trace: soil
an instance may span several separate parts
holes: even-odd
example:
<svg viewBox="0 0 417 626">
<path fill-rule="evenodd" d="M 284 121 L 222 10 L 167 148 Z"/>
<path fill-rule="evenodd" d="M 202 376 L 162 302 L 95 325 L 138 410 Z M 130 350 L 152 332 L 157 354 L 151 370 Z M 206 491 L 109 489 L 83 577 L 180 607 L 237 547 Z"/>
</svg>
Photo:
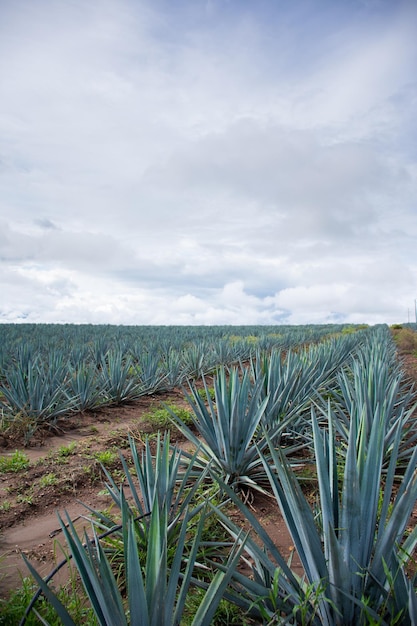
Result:
<svg viewBox="0 0 417 626">
<path fill-rule="evenodd" d="M 135 437 L 137 448 L 143 446 L 144 437 L 155 430 L 155 426 L 146 421 L 146 415 L 153 408 L 160 407 L 162 402 L 188 407 L 180 390 L 169 393 L 144 397 L 131 404 L 76 415 L 61 422 L 59 433 L 43 432 L 36 435 L 25 448 L 19 439 L 3 436 L 0 442 L 0 456 L 11 455 L 17 450 L 24 452 L 30 459 L 30 466 L 24 471 L 0 474 L 0 598 L 7 598 L 10 592 L 20 586 L 22 577 L 29 575 L 21 554 L 26 555 L 42 576 L 46 576 L 64 558 L 65 546 L 57 513 L 63 517 L 67 514 L 79 530 L 91 528 L 88 518 L 89 512 L 85 505 L 98 510 L 106 510 L 111 502 L 104 489 L 104 476 L 96 454 L 105 450 L 128 452 L 128 433 Z M 274 498 L 256 495 L 251 505 L 254 512 L 278 547 L 285 559 L 293 553 L 292 541 Z M 417 358 L 405 354 L 404 365 L 410 377 L 417 383 Z M 171 441 L 184 449 L 189 445 L 178 431 L 171 431 Z M 116 459 L 106 466 L 112 474 L 121 468 L 120 460 Z M 302 573 L 301 567 L 294 554 L 293 565 Z M 52 484 L 47 485 L 44 476 L 53 476 Z M 416 510 L 410 524 L 415 524 L 417 520 Z"/>
</svg>

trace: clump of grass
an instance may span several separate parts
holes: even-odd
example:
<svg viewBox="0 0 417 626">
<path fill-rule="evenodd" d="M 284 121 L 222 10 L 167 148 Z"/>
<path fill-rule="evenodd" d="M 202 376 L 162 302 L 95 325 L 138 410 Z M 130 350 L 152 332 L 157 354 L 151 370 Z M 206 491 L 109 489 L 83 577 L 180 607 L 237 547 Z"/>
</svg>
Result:
<svg viewBox="0 0 417 626">
<path fill-rule="evenodd" d="M 3 626 L 14 626 L 20 622 L 24 616 L 26 608 L 30 603 L 34 595 L 38 588 L 34 581 L 28 577 L 24 577 L 20 588 L 11 592 L 8 598 L 0 599 L 0 624 Z M 69 586 L 60 588 L 57 594 L 59 598 L 65 605 L 76 623 L 96 626 L 97 622 L 92 609 L 86 605 L 85 599 L 79 588 L 75 588 L 75 583 L 72 582 Z M 42 595 L 36 602 L 36 610 L 42 617 L 49 626 L 61 626 L 62 622 L 52 606 Z M 37 626 L 41 623 L 33 611 L 26 617 L 25 626 Z"/>
<path fill-rule="evenodd" d="M 28 456 L 24 453 L 18 450 L 17 450 L 11 455 L 0 456 L 0 473 L 17 472 L 27 469 L 30 463 Z"/>
<path fill-rule="evenodd" d="M 207 401 L 207 395 L 209 395 L 210 399 L 215 402 L 215 392 L 214 387 L 207 387 L 207 390 L 206 388 L 202 388 L 198 389 L 198 393 L 199 397 L 205 401 Z"/>
<path fill-rule="evenodd" d="M 398 328 L 392 327 L 392 331 L 394 339 L 397 345 L 398 349 L 401 354 L 417 354 L 417 333 L 411 329 L 402 327 Z"/>
<path fill-rule="evenodd" d="M 16 499 L 16 502 L 21 503 L 27 504 L 31 506 L 33 505 L 34 501 L 34 497 L 32 493 L 28 493 L 26 494 L 19 494 Z"/>
<path fill-rule="evenodd" d="M 103 466 L 108 467 L 113 465 L 117 462 L 119 458 L 117 452 L 110 450 L 103 450 L 95 453 L 93 457 L 103 465 Z"/>
<path fill-rule="evenodd" d="M 39 483 L 40 487 L 52 486 L 53 485 L 57 484 L 58 479 L 57 478 L 56 474 L 52 472 L 46 474 L 40 478 Z"/>
<path fill-rule="evenodd" d="M 72 442 L 66 446 L 60 446 L 58 449 L 58 456 L 64 457 L 69 456 L 75 453 L 75 449 L 77 445 L 77 443 L 76 442 Z"/>
<path fill-rule="evenodd" d="M 143 415 L 143 419 L 150 424 L 156 429 L 161 430 L 165 430 L 175 428 L 172 422 L 172 413 L 180 417 L 182 421 L 188 425 L 192 424 L 191 412 L 182 406 L 171 404 L 164 407 L 156 408 Z"/>
<path fill-rule="evenodd" d="M 56 450 L 51 451 L 48 455 L 49 458 L 53 458 L 55 463 L 60 464 L 64 464 L 68 462 L 67 459 L 70 456 L 76 454 L 77 442 L 73 441 L 67 445 L 62 445 Z"/>
</svg>

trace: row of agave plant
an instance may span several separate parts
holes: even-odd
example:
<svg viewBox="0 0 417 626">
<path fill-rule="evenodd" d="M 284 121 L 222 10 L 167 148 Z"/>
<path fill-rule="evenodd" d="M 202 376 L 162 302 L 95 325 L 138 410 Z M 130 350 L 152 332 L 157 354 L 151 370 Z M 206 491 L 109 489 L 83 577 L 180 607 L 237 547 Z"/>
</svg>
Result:
<svg viewBox="0 0 417 626">
<path fill-rule="evenodd" d="M 238 339 L 247 338 L 257 343 L 264 350 L 273 346 L 287 349 L 292 345 L 315 342 L 330 334 L 353 331 L 364 326 L 328 325 L 272 326 L 130 326 L 75 324 L 0 324 L 0 370 L 6 369 L 9 361 L 14 358 L 19 350 L 24 350 L 32 355 L 40 353 L 44 356 L 53 351 L 59 351 L 70 357 L 83 361 L 91 355 L 99 362 L 102 356 L 111 349 L 120 349 L 126 353 L 133 345 L 158 346 L 163 352 L 169 348 L 180 349 L 187 345 L 202 343 L 213 343 L 227 339 Z"/>
<path fill-rule="evenodd" d="M 183 623 L 192 589 L 199 588 L 201 601 L 191 618 L 194 625 L 211 625 L 222 598 L 237 606 L 256 624 L 351 625 L 417 624 L 417 599 L 413 577 L 406 574 L 417 540 L 417 529 L 407 528 L 417 497 L 417 458 L 415 417 L 416 397 L 399 364 L 387 329 L 377 330 L 330 368 L 323 357 L 324 349 L 317 346 L 314 360 L 305 351 L 300 357 L 298 377 L 288 375 L 293 354 L 284 361 L 279 354 L 254 358 L 249 368 L 220 369 L 214 380 L 215 399 L 203 402 L 195 384 L 191 382 L 187 396 L 194 413 L 194 433 L 173 413 L 172 420 L 196 447 L 194 455 L 170 446 L 168 434 L 139 451 L 134 439 L 130 439 L 131 463 L 121 456 L 125 479 L 120 483 L 106 470 L 106 486 L 116 508 L 112 515 L 87 508 L 93 534 L 79 537 L 68 515 L 59 519 L 90 604 L 100 625 L 151 626 Z M 247 502 L 250 491 L 271 493 L 282 513 L 303 568 L 303 576 L 281 554 Z M 317 479 L 317 501 L 313 507 L 302 490 L 297 470 L 303 449 L 302 463 L 310 462 Z M 74 621 L 49 586 L 27 560 L 28 567 L 65 626 L 74 626 Z M 229 513 L 238 509 L 253 530 L 246 534 Z M 21 624 L 35 608 L 35 596 Z"/>
<path fill-rule="evenodd" d="M 0 408 L 3 428 L 10 426 L 24 431 L 27 443 L 38 428 L 55 428 L 59 420 L 74 413 L 132 401 L 143 395 L 169 390 L 179 386 L 190 378 L 198 378 L 221 365 L 228 365 L 249 360 L 257 352 L 266 351 L 267 344 L 264 335 L 249 341 L 247 337 L 226 337 L 208 340 L 208 338 L 174 347 L 166 342 L 148 346 L 137 340 L 128 346 L 121 342 L 122 334 L 112 348 L 108 341 L 98 341 L 89 346 L 70 345 L 66 351 L 56 348 L 46 353 L 35 349 L 33 344 L 25 343 L 19 346 L 0 374 Z M 277 341 L 281 349 L 289 350 L 300 341 L 305 342 L 307 335 L 297 332 L 275 337 L 275 350 Z M 358 339 L 352 335 L 344 335 L 344 345 L 350 346 Z"/>
</svg>

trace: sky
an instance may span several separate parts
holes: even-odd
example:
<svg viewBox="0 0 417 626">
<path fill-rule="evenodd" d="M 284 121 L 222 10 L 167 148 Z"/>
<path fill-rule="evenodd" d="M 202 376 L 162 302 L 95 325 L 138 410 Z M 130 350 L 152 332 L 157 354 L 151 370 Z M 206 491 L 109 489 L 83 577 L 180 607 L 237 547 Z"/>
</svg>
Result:
<svg viewBox="0 0 417 626">
<path fill-rule="evenodd" d="M 0 0 L 0 322 L 189 325 L 368 323 L 372 324 L 414 321 L 417 292 L 417 1 L 386 0 Z"/>
</svg>

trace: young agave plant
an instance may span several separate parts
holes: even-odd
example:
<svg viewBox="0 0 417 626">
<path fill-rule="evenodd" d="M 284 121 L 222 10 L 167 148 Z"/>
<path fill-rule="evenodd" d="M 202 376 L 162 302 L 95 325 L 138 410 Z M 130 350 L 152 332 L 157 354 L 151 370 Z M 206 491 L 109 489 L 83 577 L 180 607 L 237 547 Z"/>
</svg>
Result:
<svg viewBox="0 0 417 626">
<path fill-rule="evenodd" d="M 121 584 L 115 576 L 107 554 L 95 532 L 92 539 L 85 534 L 83 544 L 77 533 L 67 513 L 67 525 L 60 517 L 60 522 L 75 566 L 78 571 L 86 593 L 96 616 L 99 626 L 176 626 L 181 623 L 186 607 L 186 602 L 191 584 L 199 582 L 193 577 L 206 516 L 201 516 L 189 551 L 185 552 L 191 517 L 185 512 L 173 560 L 169 564 L 168 555 L 168 521 L 157 506 L 151 512 L 148 538 L 145 553 L 138 548 L 137 523 L 122 496 L 122 529 L 124 564 L 124 573 Z M 242 548 L 236 544 L 225 565 L 225 571 L 218 570 L 214 575 L 193 618 L 191 626 L 209 626 L 239 559 Z M 55 609 L 64 626 L 76 626 L 66 609 L 28 560 L 24 557 L 30 571 L 47 599 Z"/>
<path fill-rule="evenodd" d="M 144 626 L 177 625 L 181 623 L 186 607 L 187 595 L 192 584 L 203 587 L 206 591 L 192 621 L 193 626 L 209 626 L 243 550 L 243 542 L 236 542 L 225 562 L 225 571 L 210 569 L 209 561 L 199 562 L 203 544 L 202 536 L 209 515 L 213 515 L 206 503 L 194 505 L 195 496 L 204 478 L 203 473 L 196 482 L 189 480 L 193 464 L 189 463 L 184 473 L 180 451 L 175 448 L 170 452 L 169 437 L 166 433 L 162 442 L 158 436 L 154 457 L 148 440 L 142 455 L 138 454 L 134 441 L 130 438 L 134 468 L 139 484 L 139 489 L 125 460 L 121 457 L 132 500 L 129 505 L 122 486 L 118 487 L 107 471 L 109 492 L 118 508 L 122 523 L 88 507 L 92 515 L 92 539 L 85 535 L 82 542 L 67 514 L 67 525 L 60 517 L 60 522 L 75 565 L 79 573 L 99 626 Z M 47 599 L 54 607 L 64 626 L 74 626 L 65 608 L 29 562 L 25 559 L 29 569 Z M 103 531 L 98 537 L 98 528 Z M 205 573 L 203 581 L 201 572 Z"/>
<path fill-rule="evenodd" d="M 162 440 L 159 432 L 155 444 L 153 455 L 149 438 L 145 442 L 145 449 L 139 454 L 133 438 L 129 435 L 129 441 L 133 465 L 133 471 L 129 470 L 129 466 L 123 455 L 120 455 L 126 481 L 131 494 L 129 508 L 133 515 L 141 518 L 137 531 L 142 543 L 146 543 L 150 525 L 150 514 L 156 506 L 167 519 L 168 538 L 173 546 L 182 523 L 182 519 L 187 509 L 190 518 L 200 514 L 203 504 L 197 502 L 196 494 L 200 490 L 207 472 L 199 473 L 195 479 L 194 465 L 198 452 L 185 462 L 182 451 L 177 446 L 171 446 L 169 432 L 166 432 Z M 108 471 L 103 467 L 107 480 L 106 487 L 117 508 L 121 510 L 124 497 L 123 489 L 119 487 Z M 90 508 L 91 513 L 98 519 L 103 530 L 111 529 L 115 524 L 115 519 Z"/>
<path fill-rule="evenodd" d="M 405 571 L 405 565 L 417 542 L 417 528 L 405 539 L 406 527 L 417 498 L 416 449 L 399 484 L 394 485 L 401 432 L 396 435 L 387 472 L 383 473 L 384 443 L 384 429 L 380 419 L 375 419 L 366 446 L 361 444 L 365 433 L 363 416 L 358 435 L 356 421 L 352 419 L 342 479 L 339 474 L 336 439 L 330 414 L 327 430 L 321 430 L 312 411 L 312 424 L 316 457 L 320 502 L 319 517 L 315 516 L 282 450 L 275 450 L 270 441 L 272 466 L 264 460 L 265 469 L 305 572 L 303 581 L 290 570 L 257 520 L 227 485 L 220 485 L 246 515 L 263 543 L 264 550 L 254 541 L 247 540 L 246 549 L 254 561 L 252 579 L 234 574 L 238 592 L 235 601 L 242 604 L 246 598 L 247 606 L 257 607 L 261 614 L 267 614 L 271 620 L 283 615 L 290 624 L 304 623 L 331 626 L 359 626 L 372 623 L 387 625 L 396 623 L 415 624 L 417 619 L 415 593 Z M 237 527 L 224 515 L 217 511 L 232 534 L 237 535 Z"/>
<path fill-rule="evenodd" d="M 191 395 L 185 394 L 193 412 L 192 421 L 203 441 L 198 438 L 183 421 L 170 410 L 173 420 L 177 427 L 200 451 L 197 460 L 203 467 L 210 463 L 212 470 L 222 477 L 225 482 L 238 490 L 250 488 L 262 490 L 262 484 L 266 478 L 259 450 L 266 447 L 266 440 L 257 437 L 258 427 L 268 401 L 267 397 L 261 400 L 263 380 L 259 379 L 256 383 L 252 384 L 248 370 L 231 369 L 227 377 L 225 368 L 221 368 L 214 379 L 215 401 L 211 399 L 204 378 L 208 407 L 194 385 L 190 385 Z"/>
</svg>

